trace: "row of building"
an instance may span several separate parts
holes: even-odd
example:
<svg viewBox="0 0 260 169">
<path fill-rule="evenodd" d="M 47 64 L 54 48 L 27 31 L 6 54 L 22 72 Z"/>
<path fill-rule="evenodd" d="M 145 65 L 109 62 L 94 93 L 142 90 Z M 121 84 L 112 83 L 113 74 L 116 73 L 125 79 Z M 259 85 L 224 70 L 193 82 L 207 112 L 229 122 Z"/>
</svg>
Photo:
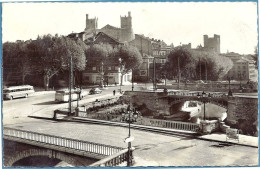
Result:
<svg viewBox="0 0 260 169">
<path fill-rule="evenodd" d="M 146 37 L 141 34 L 134 34 L 132 25 L 132 21 L 131 12 L 129 11 L 127 16 L 120 16 L 121 26 L 120 28 L 115 27 L 108 24 L 98 30 L 98 18 L 89 18 L 88 13 L 86 16 L 86 27 L 84 31 L 79 33 L 73 33 L 68 36 L 74 38 L 79 38 L 87 44 L 109 43 L 113 46 L 118 45 L 130 45 L 134 46 L 138 49 L 142 56 L 143 62 L 139 69 L 135 71 L 133 77 L 135 81 L 150 81 L 153 77 L 153 62 L 159 63 L 163 64 L 167 62 L 167 56 L 171 51 L 174 47 L 174 44 L 168 45 L 162 40 L 158 40 L 153 38 Z M 221 54 L 220 49 L 220 36 L 215 34 L 213 37 L 208 37 L 208 35 L 203 35 L 204 45 L 205 46 L 199 45 L 196 49 L 192 49 L 191 43 L 187 44 L 182 44 L 181 46 L 190 50 L 211 51 L 224 56 L 228 57 L 232 60 L 234 64 L 233 68 L 229 71 L 228 75 L 233 79 L 238 80 L 242 79 L 248 81 L 253 79 L 257 79 L 257 72 L 254 66 L 254 61 L 249 57 L 245 57 L 241 55 L 233 53 L 229 53 Z M 110 83 L 120 83 L 120 68 L 116 66 L 112 67 L 105 78 L 107 78 Z M 99 72 L 91 72 L 87 69 L 83 74 L 84 83 L 98 83 L 100 78 Z M 132 79 L 131 72 L 127 76 L 127 78 L 124 78 L 125 82 Z"/>
<path fill-rule="evenodd" d="M 98 18 L 89 18 L 88 13 L 86 16 L 86 26 L 83 32 L 69 34 L 68 37 L 76 39 L 80 39 L 88 45 L 104 43 L 102 44 L 109 44 L 113 47 L 123 45 L 131 45 L 137 48 L 142 56 L 143 62 L 139 69 L 134 71 L 134 77 L 131 72 L 123 76 L 121 76 L 120 66 L 119 66 L 117 61 L 111 61 L 107 67 L 105 72 L 101 73 L 102 62 L 93 65 L 89 59 L 85 70 L 81 73 L 81 84 L 100 84 L 102 80 L 108 84 L 118 84 L 121 82 L 121 78 L 123 83 L 131 83 L 133 77 L 134 81 L 151 81 L 153 78 L 153 68 L 154 62 L 162 64 L 162 65 L 167 62 L 167 55 L 174 49 L 174 44 L 168 45 L 162 40 L 146 37 L 141 34 L 134 34 L 132 23 L 132 17 L 129 11 L 127 16 L 120 16 L 121 25 L 120 28 L 112 26 L 108 24 L 101 28 L 98 28 Z M 181 46 L 190 50 L 201 50 L 212 51 L 224 56 L 230 57 L 234 64 L 233 68 L 229 71 L 229 76 L 235 79 L 251 80 L 253 78 L 257 77 L 257 71 L 253 66 L 254 62 L 250 58 L 234 53 L 220 54 L 220 35 L 215 35 L 212 37 L 208 37 L 208 35 L 204 35 L 204 47 L 200 45 L 195 49 L 192 49 L 191 44 L 181 44 Z"/>
</svg>

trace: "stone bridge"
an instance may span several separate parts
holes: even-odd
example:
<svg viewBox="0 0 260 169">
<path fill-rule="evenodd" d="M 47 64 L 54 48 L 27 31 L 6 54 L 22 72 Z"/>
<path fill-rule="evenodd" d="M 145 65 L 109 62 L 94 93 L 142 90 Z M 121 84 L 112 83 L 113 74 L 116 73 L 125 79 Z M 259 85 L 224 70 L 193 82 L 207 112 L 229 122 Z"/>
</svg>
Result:
<svg viewBox="0 0 260 169">
<path fill-rule="evenodd" d="M 4 139 L 4 151 L 3 149 L 4 155 L 3 166 L 8 167 L 14 167 L 14 164 L 19 161 L 23 160 L 29 157 L 41 156 L 42 157 L 48 157 L 52 159 L 58 159 L 59 161 L 63 161 L 72 166 L 84 167 L 89 165 L 97 161 L 97 160 L 92 159 L 74 155 L 50 149 L 42 148 L 38 147 L 11 141 L 7 140 Z"/>
<path fill-rule="evenodd" d="M 126 149 L 119 147 L 102 144 L 80 140 L 63 137 L 47 134 L 35 132 L 19 129 L 7 127 L 3 127 L 3 135 L 4 139 L 10 141 L 8 142 L 27 144 L 38 148 L 29 149 L 23 150 L 25 149 L 17 150 L 15 148 L 13 154 L 8 150 L 12 148 L 5 148 L 6 152 L 4 157 L 5 158 L 4 162 L 7 167 L 11 167 L 14 163 L 20 160 L 30 156 L 46 156 L 64 161 L 72 165 L 77 167 L 82 166 L 81 163 L 75 163 L 78 162 L 74 160 L 67 154 L 71 154 L 75 156 L 79 156 L 84 157 L 87 159 L 92 159 L 92 163 L 99 160 L 103 162 L 101 162 L 96 165 L 112 166 L 116 166 L 122 163 L 128 159 L 126 158 L 133 150 L 129 151 Z M 86 166 L 86 163 L 82 163 L 82 164 Z M 19 149 L 21 147 L 15 146 Z M 7 156 L 8 153 L 12 155 Z M 87 163 L 87 165 L 91 164 L 91 163 Z"/>
<path fill-rule="evenodd" d="M 125 92 L 124 96 L 127 100 L 131 99 L 132 103 L 139 105 L 146 104 L 147 108 L 157 113 L 158 115 L 162 113 L 169 113 L 171 106 L 178 103 L 186 101 L 196 101 L 210 103 L 220 106 L 227 109 L 227 117 L 225 121 L 227 125 L 241 130 L 243 134 L 247 134 L 254 135 L 257 133 L 258 115 L 258 99 L 256 96 L 255 98 L 242 96 L 229 96 L 225 93 L 215 92 L 206 93 L 206 97 L 198 97 L 198 93 L 200 96 L 203 92 L 193 91 L 179 91 L 157 92 L 144 92 L 136 91 L 132 92 L 128 91 L 129 92 Z"/>
</svg>

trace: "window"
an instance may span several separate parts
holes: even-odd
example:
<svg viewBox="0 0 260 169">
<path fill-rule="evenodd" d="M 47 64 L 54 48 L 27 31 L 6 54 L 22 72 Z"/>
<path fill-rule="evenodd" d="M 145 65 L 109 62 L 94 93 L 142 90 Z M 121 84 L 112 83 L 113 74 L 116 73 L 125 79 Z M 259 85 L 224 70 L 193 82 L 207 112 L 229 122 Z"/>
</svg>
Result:
<svg viewBox="0 0 260 169">
<path fill-rule="evenodd" d="M 92 70 L 96 70 L 96 67 L 93 67 Z"/>
<path fill-rule="evenodd" d="M 108 70 L 111 70 L 111 67 L 108 67 Z"/>
</svg>

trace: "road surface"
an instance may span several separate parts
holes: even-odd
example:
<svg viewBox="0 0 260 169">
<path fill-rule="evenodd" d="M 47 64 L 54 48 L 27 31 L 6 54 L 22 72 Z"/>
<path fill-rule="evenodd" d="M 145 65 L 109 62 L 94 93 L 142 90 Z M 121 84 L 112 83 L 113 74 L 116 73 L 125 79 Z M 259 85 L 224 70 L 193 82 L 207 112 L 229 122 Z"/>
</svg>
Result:
<svg viewBox="0 0 260 169">
<path fill-rule="evenodd" d="M 135 159 L 136 161 L 135 166 L 249 166 L 258 165 L 258 149 L 255 148 L 237 145 L 221 144 L 216 142 L 212 142 L 194 139 L 187 137 L 182 137 L 174 135 L 165 135 L 137 130 L 132 130 L 131 132 L 135 139 L 132 144 L 136 149 L 134 152 Z M 59 122 L 47 120 L 30 118 L 26 117 L 36 111 L 55 109 L 52 108 L 65 105 L 68 103 L 58 103 L 54 102 L 54 93 L 50 93 L 50 94 L 35 96 L 24 99 L 17 99 L 3 102 L 3 122 L 4 126 L 18 128 L 38 132 L 77 139 L 123 147 L 127 147 L 127 144 L 123 141 L 128 135 L 128 128 L 103 125 L 98 125 L 85 123 L 65 122 Z M 113 87 L 106 90 L 100 95 L 89 95 L 88 97 L 93 99 L 98 96 L 112 94 L 113 90 L 118 89 L 118 87 Z"/>
</svg>

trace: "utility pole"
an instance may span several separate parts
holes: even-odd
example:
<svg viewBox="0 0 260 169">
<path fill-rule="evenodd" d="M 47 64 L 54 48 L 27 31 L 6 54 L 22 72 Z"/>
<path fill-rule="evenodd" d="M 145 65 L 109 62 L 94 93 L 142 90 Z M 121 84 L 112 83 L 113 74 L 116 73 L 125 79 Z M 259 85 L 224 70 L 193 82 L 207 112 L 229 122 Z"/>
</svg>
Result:
<svg viewBox="0 0 260 169">
<path fill-rule="evenodd" d="M 132 92 L 134 89 L 134 69 L 132 69 Z"/>
<path fill-rule="evenodd" d="M 70 70 L 69 75 L 69 109 L 68 116 L 72 115 L 73 111 L 72 110 L 72 94 L 73 80 L 73 69 L 72 56 L 70 56 L 69 69 Z"/>
<path fill-rule="evenodd" d="M 104 75 L 103 66 L 104 64 L 102 60 L 101 65 L 101 82 L 100 87 L 103 88 L 104 86 L 104 81 L 103 83 L 104 79 Z"/>
<path fill-rule="evenodd" d="M 207 60 L 205 63 L 205 73 L 206 79 L 205 79 L 207 83 Z"/>
<path fill-rule="evenodd" d="M 156 91 L 156 72 L 155 68 L 156 70 L 155 65 L 156 65 L 155 62 L 155 56 L 154 59 L 153 65 L 154 69 L 154 74 L 153 72 L 154 76 L 154 91 Z"/>
<path fill-rule="evenodd" d="M 199 57 L 199 59 L 200 71 L 200 81 L 201 79 L 201 62 Z"/>
<path fill-rule="evenodd" d="M 178 89 L 180 89 L 180 69 L 179 56 L 178 57 Z"/>
</svg>

